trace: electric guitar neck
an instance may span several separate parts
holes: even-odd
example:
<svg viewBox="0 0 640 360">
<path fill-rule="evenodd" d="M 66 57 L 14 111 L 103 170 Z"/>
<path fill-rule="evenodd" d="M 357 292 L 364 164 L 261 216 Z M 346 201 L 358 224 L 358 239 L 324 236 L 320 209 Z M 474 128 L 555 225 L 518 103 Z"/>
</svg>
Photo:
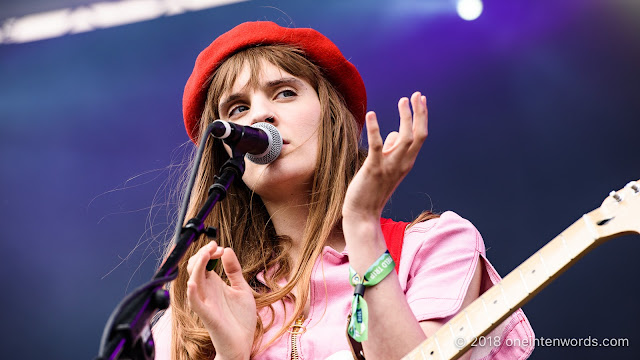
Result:
<svg viewBox="0 0 640 360">
<path fill-rule="evenodd" d="M 476 339 L 487 334 L 588 252 L 607 240 L 621 235 L 640 232 L 640 180 L 632 182 L 617 192 L 613 192 L 604 201 L 600 207 L 584 215 L 528 259 L 459 313 L 424 342 L 405 356 L 402 360 L 411 359 L 457 359 L 469 349 Z"/>
</svg>

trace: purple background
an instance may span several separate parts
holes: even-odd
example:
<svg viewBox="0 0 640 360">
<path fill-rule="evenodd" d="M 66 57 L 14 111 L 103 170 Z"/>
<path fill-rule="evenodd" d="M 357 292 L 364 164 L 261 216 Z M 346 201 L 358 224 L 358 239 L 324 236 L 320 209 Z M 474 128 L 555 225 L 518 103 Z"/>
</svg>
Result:
<svg viewBox="0 0 640 360">
<path fill-rule="evenodd" d="M 419 89 L 427 96 L 430 113 L 430 135 L 413 170 L 395 194 L 384 215 L 406 221 L 429 207 L 437 211 L 453 210 L 472 221 L 483 234 L 491 262 L 504 276 L 583 214 L 597 207 L 609 192 L 640 176 L 640 2 L 628 0 L 486 1 L 484 15 L 471 23 L 458 18 L 450 1 L 269 1 L 248 2 L 125 26 L 25 44 L 0 45 L 0 204 L 2 232 L 0 269 L 4 275 L 2 306 L 2 359 L 87 359 L 96 356 L 100 335 L 110 312 L 125 294 L 151 276 L 171 222 L 176 205 L 168 203 L 167 192 L 176 185 L 166 179 L 179 168 L 187 139 L 181 120 L 181 92 L 198 53 L 218 35 L 245 20 L 272 20 L 284 25 L 316 28 L 334 41 L 361 72 L 367 86 L 370 109 L 377 111 L 385 133 L 397 127 L 396 100 Z M 566 359 L 634 358 L 640 349 L 638 291 L 640 236 L 634 235 L 612 240 L 589 254 L 524 307 L 538 338 L 629 338 L 630 347 L 536 348 L 533 359 Z M 1 18 L 15 15 L 9 3 L 3 4 Z M 34 3 L 34 11 L 46 10 L 48 5 Z M 83 2 L 58 2 L 67 6 Z"/>
</svg>

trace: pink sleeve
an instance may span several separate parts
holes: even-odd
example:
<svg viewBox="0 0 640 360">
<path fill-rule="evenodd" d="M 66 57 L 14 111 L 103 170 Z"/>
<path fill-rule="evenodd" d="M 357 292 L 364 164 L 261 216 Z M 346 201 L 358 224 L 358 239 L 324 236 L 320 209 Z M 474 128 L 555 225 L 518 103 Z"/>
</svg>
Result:
<svg viewBox="0 0 640 360">
<path fill-rule="evenodd" d="M 486 257 L 484 243 L 477 229 L 467 220 L 452 212 L 445 212 L 438 218 L 417 224 L 406 230 L 398 276 L 408 303 L 418 321 L 436 320 L 444 323 L 461 310 L 461 306 L 479 260 L 482 259 L 484 266 L 481 292 L 485 291 L 501 279 Z M 501 340 L 488 346 L 473 348 L 472 359 L 527 359 L 533 350 L 534 333 L 523 311 L 519 309 L 486 336 Z"/>
<path fill-rule="evenodd" d="M 170 306 L 154 325 L 152 328 L 152 333 L 155 345 L 155 360 L 170 360 L 171 356 L 171 309 Z"/>
</svg>

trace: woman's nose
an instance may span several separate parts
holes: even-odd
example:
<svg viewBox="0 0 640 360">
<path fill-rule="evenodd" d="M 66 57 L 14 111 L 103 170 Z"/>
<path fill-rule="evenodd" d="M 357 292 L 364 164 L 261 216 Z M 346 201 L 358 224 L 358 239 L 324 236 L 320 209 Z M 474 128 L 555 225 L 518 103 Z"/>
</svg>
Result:
<svg viewBox="0 0 640 360">
<path fill-rule="evenodd" d="M 265 112 L 263 113 L 259 113 L 252 117 L 251 125 L 261 122 L 266 122 L 272 124 L 276 123 L 276 118 L 274 114 L 270 112 Z"/>
<path fill-rule="evenodd" d="M 252 100 L 251 115 L 251 125 L 261 122 L 267 122 L 273 124 L 276 122 L 276 118 L 272 103 L 265 97 L 257 96 Z"/>
</svg>

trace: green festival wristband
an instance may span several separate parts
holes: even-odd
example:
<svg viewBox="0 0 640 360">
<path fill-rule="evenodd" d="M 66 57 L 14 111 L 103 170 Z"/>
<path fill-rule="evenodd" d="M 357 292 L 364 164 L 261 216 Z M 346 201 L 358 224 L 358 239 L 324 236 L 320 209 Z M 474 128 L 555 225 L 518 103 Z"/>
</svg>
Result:
<svg viewBox="0 0 640 360">
<path fill-rule="evenodd" d="M 348 334 L 355 340 L 359 342 L 367 340 L 368 336 L 368 308 L 365 299 L 363 298 L 365 287 L 375 285 L 382 281 L 385 277 L 393 271 L 395 264 L 388 250 L 387 250 L 369 267 L 363 277 L 360 277 L 350 265 L 349 270 L 349 280 L 351 285 L 355 287 L 354 296 L 352 303 L 351 315 L 348 328 Z"/>
</svg>

